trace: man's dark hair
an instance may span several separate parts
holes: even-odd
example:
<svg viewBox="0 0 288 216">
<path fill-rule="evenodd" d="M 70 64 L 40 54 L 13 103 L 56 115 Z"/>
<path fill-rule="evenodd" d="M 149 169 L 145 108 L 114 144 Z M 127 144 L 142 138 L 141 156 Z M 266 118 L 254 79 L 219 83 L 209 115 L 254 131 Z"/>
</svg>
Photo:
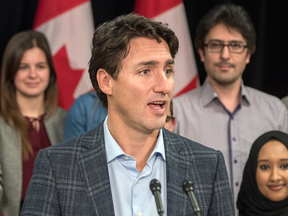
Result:
<svg viewBox="0 0 288 216">
<path fill-rule="evenodd" d="M 217 6 L 213 9 L 208 12 L 200 21 L 197 28 L 196 32 L 195 47 L 198 49 L 204 49 L 205 39 L 210 30 L 215 26 L 222 23 L 228 28 L 232 28 L 238 30 L 246 40 L 248 48 L 248 52 L 252 54 L 256 51 L 256 34 L 255 29 L 250 17 L 244 9 L 240 6 L 235 5 L 231 3 L 226 4 L 222 4 Z"/>
<path fill-rule="evenodd" d="M 131 14 L 119 16 L 113 20 L 100 25 L 95 31 L 92 42 L 92 55 L 89 64 L 89 73 L 92 84 L 99 98 L 102 102 L 104 107 L 108 107 L 107 96 L 100 90 L 97 80 L 97 71 L 101 68 L 108 72 L 114 80 L 116 80 L 121 69 L 121 62 L 129 54 L 129 46 L 131 39 L 142 37 L 154 39 L 160 43 L 162 40 L 166 41 L 169 47 L 172 58 L 174 58 L 178 51 L 179 43 L 175 33 L 164 24 L 161 23 L 136 14 L 131 13 Z"/>
</svg>

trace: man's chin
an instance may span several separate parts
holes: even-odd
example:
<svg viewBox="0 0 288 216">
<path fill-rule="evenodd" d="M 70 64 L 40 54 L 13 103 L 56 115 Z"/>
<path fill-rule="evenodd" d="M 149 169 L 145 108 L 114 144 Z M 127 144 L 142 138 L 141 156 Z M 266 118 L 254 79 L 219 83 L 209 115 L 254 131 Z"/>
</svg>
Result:
<svg viewBox="0 0 288 216">
<path fill-rule="evenodd" d="M 218 85 L 224 86 L 228 86 L 234 84 L 236 81 L 237 83 L 238 78 L 217 78 L 215 79 L 214 79 L 217 84 L 218 82 Z"/>
<path fill-rule="evenodd" d="M 153 125 L 152 123 L 147 129 L 151 132 L 155 132 L 154 131 L 162 129 L 165 125 L 166 122 L 162 122 L 156 123 L 155 121 Z"/>
</svg>

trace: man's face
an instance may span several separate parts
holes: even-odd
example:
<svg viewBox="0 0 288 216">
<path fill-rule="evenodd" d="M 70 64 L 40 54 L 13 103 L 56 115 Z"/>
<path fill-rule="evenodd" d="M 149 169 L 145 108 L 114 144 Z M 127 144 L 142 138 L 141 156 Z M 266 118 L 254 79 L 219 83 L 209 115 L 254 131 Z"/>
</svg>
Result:
<svg viewBox="0 0 288 216">
<path fill-rule="evenodd" d="M 208 79 L 211 84 L 215 83 L 222 86 L 230 85 L 238 81 L 241 82 L 242 74 L 243 73 L 247 63 L 249 63 L 251 54 L 245 49 L 243 53 L 231 53 L 226 45 L 224 46 L 222 52 L 216 53 L 208 52 L 207 47 L 204 47 L 205 51 L 198 49 L 201 61 L 203 62 L 206 70 Z M 205 39 L 205 44 L 214 40 L 223 42 L 225 44 L 229 44 L 232 42 L 241 42 L 245 45 L 247 45 L 246 41 L 240 32 L 235 29 L 231 28 L 228 29 L 224 24 L 220 23 L 211 29 L 207 35 Z"/>
<path fill-rule="evenodd" d="M 111 79 L 111 84 L 112 94 L 108 98 L 108 114 L 110 115 L 109 111 L 112 112 L 124 122 L 126 126 L 145 133 L 150 133 L 155 130 L 161 128 L 165 125 L 167 113 L 165 110 L 169 109 L 169 102 L 171 98 L 174 87 L 173 71 L 174 61 L 170 54 L 170 50 L 167 44 L 164 40 L 160 43 L 153 39 L 143 38 L 135 38 L 130 41 L 129 53 L 125 59 L 121 63 L 121 69 L 116 80 Z"/>
</svg>

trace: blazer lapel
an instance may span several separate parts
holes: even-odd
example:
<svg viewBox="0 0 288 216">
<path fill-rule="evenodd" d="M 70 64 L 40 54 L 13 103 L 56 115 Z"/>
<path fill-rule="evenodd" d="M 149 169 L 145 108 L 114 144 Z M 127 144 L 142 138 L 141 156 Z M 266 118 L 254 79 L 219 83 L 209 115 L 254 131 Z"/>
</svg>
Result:
<svg viewBox="0 0 288 216">
<path fill-rule="evenodd" d="M 167 184 L 167 216 L 180 215 L 186 215 L 187 208 L 191 209 L 188 199 L 186 195 L 183 191 L 182 186 L 183 181 L 187 179 L 188 175 L 187 171 L 189 164 L 189 158 L 185 157 L 185 155 L 180 152 L 184 150 L 182 148 L 181 141 L 175 135 L 163 129 L 163 133 L 165 149 L 166 159 Z"/>
<path fill-rule="evenodd" d="M 93 130 L 87 133 L 82 141 L 82 147 L 81 154 L 78 155 L 78 160 L 79 168 L 81 172 L 86 188 L 89 201 L 92 207 L 93 215 L 101 216 L 104 215 L 114 215 L 114 210 L 109 178 L 105 148 L 103 122 Z"/>
</svg>

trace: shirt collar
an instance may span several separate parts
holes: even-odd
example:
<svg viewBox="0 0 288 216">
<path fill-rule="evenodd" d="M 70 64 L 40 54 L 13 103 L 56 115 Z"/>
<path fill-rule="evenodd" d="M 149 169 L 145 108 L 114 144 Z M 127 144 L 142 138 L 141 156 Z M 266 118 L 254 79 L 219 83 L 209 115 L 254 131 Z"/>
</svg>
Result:
<svg viewBox="0 0 288 216">
<path fill-rule="evenodd" d="M 203 106 L 207 106 L 209 104 L 219 96 L 217 94 L 211 86 L 209 82 L 207 76 L 203 84 L 201 92 L 203 101 Z M 244 98 L 246 100 L 248 104 L 250 104 L 249 100 L 250 100 L 249 92 L 247 91 L 247 87 L 245 87 L 242 79 L 241 84 L 241 94 L 240 105 L 242 102 Z"/>
<path fill-rule="evenodd" d="M 109 163 L 116 158 L 121 155 L 126 155 L 125 153 L 117 143 L 110 133 L 107 123 L 108 115 L 107 115 L 104 122 L 103 127 L 104 125 L 104 136 L 106 153 L 107 163 Z M 162 128 L 159 132 L 159 133 L 156 145 L 154 149 L 147 162 L 149 161 L 151 157 L 155 154 L 160 154 L 164 161 L 166 161 L 164 144 Z"/>
</svg>

